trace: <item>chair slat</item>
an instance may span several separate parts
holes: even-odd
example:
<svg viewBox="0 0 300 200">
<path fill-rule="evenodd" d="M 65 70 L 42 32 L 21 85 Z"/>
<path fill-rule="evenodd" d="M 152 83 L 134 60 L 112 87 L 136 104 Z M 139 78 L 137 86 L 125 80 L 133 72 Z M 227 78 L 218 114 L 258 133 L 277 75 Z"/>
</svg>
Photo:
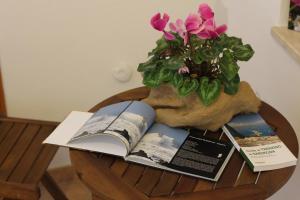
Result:
<svg viewBox="0 0 300 200">
<path fill-rule="evenodd" d="M 34 184 L 38 183 L 41 179 L 43 175 L 50 163 L 58 148 L 49 145 L 45 145 L 42 150 L 38 157 L 33 166 L 27 175 L 24 181 L 24 183 Z"/>
<path fill-rule="evenodd" d="M 49 134 L 53 129 L 53 126 L 42 126 L 35 137 L 30 146 L 25 153 L 9 178 L 8 181 L 17 182 L 23 182 L 23 181 L 30 170 L 41 151 L 43 146 L 42 147 L 41 143 Z"/>
<path fill-rule="evenodd" d="M 123 176 L 124 181 L 129 184 L 133 186 L 136 184 L 142 175 L 144 171 L 145 167 L 141 165 L 134 164 L 130 164 L 128 168 Z"/>
<path fill-rule="evenodd" d="M 0 165 L 1 165 L 11 150 L 14 146 L 18 139 L 22 133 L 26 126 L 26 124 L 24 123 L 15 123 L 13 127 L 11 128 L 7 134 L 7 136 L 3 141 L 0 146 Z"/>
<path fill-rule="evenodd" d="M 142 177 L 136 185 L 136 188 L 145 194 L 149 196 L 156 185 L 160 179 L 160 178 L 162 174 L 162 170 L 157 169 L 149 167 L 147 167 L 144 172 Z"/>
<path fill-rule="evenodd" d="M 25 129 L 17 142 L 14 146 L 15 146 L 8 155 L 0 167 L 0 180 L 6 180 L 13 171 L 21 158 L 24 154 L 27 148 L 28 148 L 36 134 L 37 134 L 40 127 L 39 125 L 28 125 Z"/>
<path fill-rule="evenodd" d="M 35 184 L 40 181 L 45 171 L 50 163 L 58 148 L 58 147 L 51 145 L 46 145 L 48 144 L 44 145 L 43 145 L 42 149 L 29 172 L 23 182 L 25 183 L 34 184 Z M 52 129 L 49 129 L 48 135 L 52 132 L 55 127 L 52 126 Z M 43 141 L 38 142 L 41 144 L 42 142 Z"/>
<path fill-rule="evenodd" d="M 155 187 L 151 194 L 151 196 L 155 197 L 160 196 L 167 195 L 171 195 L 173 192 L 173 190 L 177 184 L 178 181 L 180 176 L 181 175 L 170 172 L 164 171 L 158 183 Z"/>
<path fill-rule="evenodd" d="M 1 121 L 0 126 L 0 145 L 1 143 L 7 135 L 8 132 L 13 125 L 13 123 L 11 122 L 5 122 Z"/>
</svg>

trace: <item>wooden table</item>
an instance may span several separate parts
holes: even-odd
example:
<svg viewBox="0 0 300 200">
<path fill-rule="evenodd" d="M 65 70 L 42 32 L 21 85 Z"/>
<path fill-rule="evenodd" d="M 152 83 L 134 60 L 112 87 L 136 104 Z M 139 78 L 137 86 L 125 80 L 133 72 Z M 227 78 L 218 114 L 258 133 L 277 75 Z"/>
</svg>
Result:
<svg viewBox="0 0 300 200">
<path fill-rule="evenodd" d="M 94 199 L 138 200 L 143 200 L 150 199 L 161 200 L 174 199 L 178 200 L 235 199 L 249 199 L 253 200 L 258 199 L 265 199 L 273 194 L 277 191 L 289 180 L 296 167 L 291 167 L 259 173 L 253 173 L 237 151 L 233 155 L 230 161 L 224 171 L 220 179 L 217 183 L 161 170 L 136 164 L 124 162 L 122 159 L 107 155 L 76 150 L 70 150 L 71 161 L 79 177 L 91 191 Z M 275 127 L 279 136 L 293 153 L 298 158 L 298 145 L 297 138 L 293 129 L 287 120 L 277 111 L 268 104 L 263 103 L 260 113 L 268 123 Z M 133 99 L 138 100 L 146 97 L 150 91 L 146 88 L 142 87 L 118 94 L 105 100 L 90 110 L 93 112 L 104 106 L 114 103 Z M 215 135 L 212 137 L 219 137 Z"/>
</svg>

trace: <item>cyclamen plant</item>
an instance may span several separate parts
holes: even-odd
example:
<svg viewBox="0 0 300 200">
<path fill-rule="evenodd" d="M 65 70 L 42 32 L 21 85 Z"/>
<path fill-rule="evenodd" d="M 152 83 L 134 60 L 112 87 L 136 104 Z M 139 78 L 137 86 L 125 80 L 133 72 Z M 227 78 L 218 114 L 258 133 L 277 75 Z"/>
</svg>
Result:
<svg viewBox="0 0 300 200">
<path fill-rule="evenodd" d="M 179 19 L 174 23 L 169 23 L 170 32 L 166 28 L 170 18 L 168 14 L 164 13 L 162 17 L 160 12 L 153 16 L 150 22 L 153 28 L 163 33 L 163 37 L 156 42 L 157 46 L 148 54 L 149 58 L 147 62 L 139 64 L 138 71 L 143 73 L 143 81 L 144 85 L 154 88 L 164 84 L 171 84 L 177 89 L 179 96 L 186 96 L 194 92 L 198 94 L 204 105 L 208 106 L 217 100 L 222 90 L 226 93 L 232 95 L 238 92 L 240 80 L 238 72 L 239 70 L 238 61 L 247 61 L 253 56 L 254 52 L 249 44 L 244 44 L 240 38 L 227 36 L 225 33 L 227 29 L 226 25 L 217 26 L 214 17 L 214 13 L 210 7 L 206 4 L 201 4 L 197 13 L 191 14 L 185 20 Z"/>
</svg>

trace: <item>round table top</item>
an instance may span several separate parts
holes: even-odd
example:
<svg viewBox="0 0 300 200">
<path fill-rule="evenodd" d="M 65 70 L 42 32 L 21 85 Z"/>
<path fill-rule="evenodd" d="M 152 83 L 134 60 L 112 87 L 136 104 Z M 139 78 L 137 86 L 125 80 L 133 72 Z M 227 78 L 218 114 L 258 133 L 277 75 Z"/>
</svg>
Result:
<svg viewBox="0 0 300 200">
<path fill-rule="evenodd" d="M 294 172 L 295 166 L 281 169 L 257 173 L 252 172 L 239 153 L 236 150 L 222 174 L 218 182 L 213 182 L 188 176 L 140 165 L 126 162 L 119 158 L 112 156 L 84 151 L 70 149 L 71 162 L 80 178 L 92 192 L 94 199 L 155 199 L 159 200 L 172 198 L 177 199 L 206 199 L 216 198 L 223 199 L 264 199 L 270 196 L 280 189 L 289 179 Z M 293 129 L 289 123 L 281 114 L 268 104 L 263 103 L 259 112 L 267 122 L 269 124 L 276 129 L 278 135 L 296 157 L 298 157 L 298 143 L 296 135 Z M 90 111 L 95 112 L 100 108 L 118 102 L 129 100 L 139 100 L 147 97 L 149 93 L 149 89 L 145 87 L 141 87 L 124 92 L 113 96 L 105 100 L 93 107 Z M 220 132 L 210 137 L 219 137 Z"/>
</svg>

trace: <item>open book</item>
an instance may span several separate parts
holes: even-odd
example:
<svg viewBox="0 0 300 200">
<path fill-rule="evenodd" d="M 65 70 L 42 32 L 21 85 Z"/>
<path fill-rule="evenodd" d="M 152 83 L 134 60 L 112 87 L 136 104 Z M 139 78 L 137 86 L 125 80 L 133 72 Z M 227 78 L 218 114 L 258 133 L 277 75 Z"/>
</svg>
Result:
<svg viewBox="0 0 300 200">
<path fill-rule="evenodd" d="M 154 122 L 155 116 L 155 112 L 151 106 L 139 101 L 126 101 L 107 106 L 94 113 L 79 112 L 73 111 L 54 131 L 44 142 L 45 143 L 105 153 L 122 157 L 127 161 L 133 162 L 158 168 L 215 181 L 217 181 L 235 149 L 231 143 L 206 138 L 196 133 L 190 133 L 189 129 L 172 128 L 165 125 Z"/>
</svg>

